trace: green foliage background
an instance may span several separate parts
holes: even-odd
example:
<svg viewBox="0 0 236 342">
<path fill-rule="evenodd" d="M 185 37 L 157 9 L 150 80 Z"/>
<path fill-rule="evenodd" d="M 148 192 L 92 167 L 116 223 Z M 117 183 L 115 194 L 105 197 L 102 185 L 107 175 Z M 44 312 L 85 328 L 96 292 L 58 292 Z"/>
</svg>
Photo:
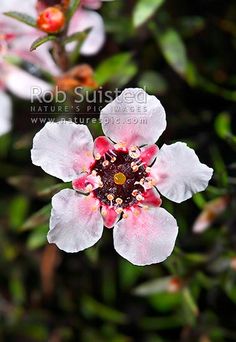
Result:
<svg viewBox="0 0 236 342">
<path fill-rule="evenodd" d="M 33 127 L 27 115 L 28 103 L 14 99 L 14 126 L 12 132 L 0 138 L 1 165 L 0 170 L 1 197 L 0 204 L 0 341 L 112 341 L 116 342 L 141 341 L 150 342 L 173 341 L 236 341 L 236 269 L 235 265 L 236 249 L 236 201 L 235 196 L 236 174 L 236 131 L 235 127 L 236 97 L 236 5 L 235 1 L 209 0 L 189 1 L 151 0 L 127 1 L 118 0 L 104 3 L 101 12 L 106 26 L 107 40 L 103 50 L 95 57 L 80 59 L 94 66 L 97 81 L 107 89 L 141 86 L 159 97 L 167 112 L 168 127 L 158 144 L 184 141 L 194 148 L 202 161 L 215 169 L 214 177 L 206 192 L 196 195 L 193 199 L 178 205 L 165 200 L 163 206 L 177 218 L 180 229 L 174 253 L 163 263 L 142 268 L 133 266 L 117 255 L 113 248 L 112 231 L 105 230 L 102 240 L 93 248 L 78 254 L 67 254 L 46 243 L 51 195 L 66 185 L 58 184 L 56 180 L 31 164 L 30 153 L 32 137 L 40 127 Z M 197 217 L 213 200 L 228 196 L 228 202 L 224 212 L 216 217 L 207 230 L 201 234 L 193 234 L 192 227 Z M 94 138 L 101 133 L 101 127 L 90 124 Z M 182 285 L 174 292 L 169 290 L 173 280 Z"/>
</svg>

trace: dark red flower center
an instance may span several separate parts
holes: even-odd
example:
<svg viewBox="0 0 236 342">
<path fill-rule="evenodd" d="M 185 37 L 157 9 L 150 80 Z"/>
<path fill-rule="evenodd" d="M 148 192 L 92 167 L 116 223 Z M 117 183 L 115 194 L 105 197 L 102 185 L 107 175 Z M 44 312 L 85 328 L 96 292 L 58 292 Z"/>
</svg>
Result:
<svg viewBox="0 0 236 342">
<path fill-rule="evenodd" d="M 91 169 L 91 172 L 95 171 L 97 176 L 101 177 L 102 186 L 93 191 L 94 195 L 103 203 L 107 205 L 115 205 L 123 209 L 133 205 L 142 200 L 142 193 L 145 191 L 143 185 L 145 178 L 149 175 L 146 171 L 146 167 L 139 159 L 135 159 L 130 156 L 128 152 L 113 150 L 106 155 L 106 159 L 103 158 L 96 160 Z"/>
</svg>

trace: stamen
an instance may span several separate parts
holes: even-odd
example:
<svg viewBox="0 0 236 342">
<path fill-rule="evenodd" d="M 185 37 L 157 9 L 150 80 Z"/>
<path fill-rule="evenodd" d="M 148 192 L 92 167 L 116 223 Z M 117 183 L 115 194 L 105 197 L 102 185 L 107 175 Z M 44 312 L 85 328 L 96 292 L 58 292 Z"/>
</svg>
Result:
<svg viewBox="0 0 236 342">
<path fill-rule="evenodd" d="M 151 169 L 150 167 L 146 167 L 146 170 L 144 170 L 148 173 L 150 173 Z"/>
<path fill-rule="evenodd" d="M 138 147 L 136 146 L 131 146 L 129 150 L 129 156 L 132 158 L 136 159 L 140 157 L 141 153 Z"/>
<path fill-rule="evenodd" d="M 112 162 L 110 163 L 114 163 L 116 161 L 116 157 L 112 157 L 110 161 Z"/>
<path fill-rule="evenodd" d="M 113 201 L 114 199 L 114 198 L 113 194 L 109 194 L 108 193 L 107 198 L 109 201 Z"/>
<path fill-rule="evenodd" d="M 98 152 L 95 156 L 96 161 L 97 160 L 100 160 L 101 158 L 101 156 Z"/>
<path fill-rule="evenodd" d="M 124 202 L 123 201 L 121 198 L 117 198 L 116 201 L 117 204 L 120 205 Z"/>
<path fill-rule="evenodd" d="M 136 197 L 137 201 L 141 201 L 145 199 L 144 198 L 142 195 L 138 194 Z"/>
<path fill-rule="evenodd" d="M 97 174 L 97 173 L 94 169 L 91 174 L 94 176 L 98 175 Z"/>
<path fill-rule="evenodd" d="M 133 172 L 137 172 L 139 168 L 139 166 L 138 165 L 134 165 L 131 167 Z"/>
<path fill-rule="evenodd" d="M 106 160 L 102 163 L 103 167 L 107 167 L 109 165 L 109 161 L 107 160 Z"/>
<path fill-rule="evenodd" d="M 136 189 L 134 189 L 132 193 L 132 196 L 136 197 L 138 195 L 139 191 Z"/>
<path fill-rule="evenodd" d="M 145 180 L 144 184 L 143 185 L 143 186 L 145 190 L 150 189 L 154 186 L 156 185 L 156 181 L 153 179 L 149 177 L 148 176 Z"/>
</svg>

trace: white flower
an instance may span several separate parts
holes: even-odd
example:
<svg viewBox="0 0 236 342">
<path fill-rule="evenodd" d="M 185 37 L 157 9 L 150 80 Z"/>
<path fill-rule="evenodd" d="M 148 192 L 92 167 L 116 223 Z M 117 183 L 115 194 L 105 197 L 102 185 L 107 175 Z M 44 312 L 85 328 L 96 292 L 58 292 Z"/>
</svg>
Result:
<svg viewBox="0 0 236 342">
<path fill-rule="evenodd" d="M 48 237 L 49 243 L 56 243 L 59 248 L 67 252 L 78 252 L 96 243 L 101 237 L 104 225 L 109 228 L 114 227 L 114 245 L 117 252 L 135 265 L 146 265 L 163 261 L 170 255 L 174 247 L 178 229 L 176 220 L 165 209 L 160 208 L 161 200 L 158 191 L 169 199 L 179 203 L 189 198 L 195 193 L 204 190 L 212 176 L 213 170 L 200 162 L 195 152 L 184 143 L 179 142 L 171 145 L 165 145 L 159 150 L 154 144 L 166 128 L 166 118 L 165 111 L 160 102 L 155 96 L 149 96 L 141 89 L 127 89 L 111 103 L 102 110 L 101 115 L 102 128 L 107 137 L 98 137 L 94 142 L 87 126 L 70 123 L 49 123 L 34 137 L 32 152 L 32 161 L 46 172 L 65 181 L 72 181 L 74 190 L 69 189 L 60 191 L 52 199 L 52 212 Z"/>
<path fill-rule="evenodd" d="M 5 91 L 0 90 L 0 106 L 1 104 L 0 111 L 0 136 L 9 132 L 11 128 L 12 124 L 11 125 L 12 113 L 12 106 L 10 97 L 4 92 Z"/>
</svg>

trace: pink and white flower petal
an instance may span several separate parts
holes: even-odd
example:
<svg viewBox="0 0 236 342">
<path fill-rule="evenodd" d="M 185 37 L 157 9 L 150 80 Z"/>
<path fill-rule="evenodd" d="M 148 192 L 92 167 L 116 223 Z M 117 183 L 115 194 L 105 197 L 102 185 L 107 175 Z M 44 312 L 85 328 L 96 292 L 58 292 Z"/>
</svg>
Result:
<svg viewBox="0 0 236 342">
<path fill-rule="evenodd" d="M 127 218 L 123 219 L 116 224 L 114 228 L 114 246 L 117 252 L 123 257 L 135 265 L 142 266 L 162 262 L 172 253 L 177 235 L 178 231 L 177 223 L 173 216 L 164 209 L 162 208 L 150 208 L 148 209 L 138 209 L 133 213 L 130 211 Z"/>
<path fill-rule="evenodd" d="M 36 31 L 35 29 L 12 18 L 8 17 L 4 15 L 5 12 L 14 11 L 19 7 L 19 1 L 17 0 L 9 0 L 5 1 L 0 1 L 0 31 L 4 33 L 12 33 L 18 36 L 23 35 L 21 34 L 26 34 L 29 32 Z M 26 1 L 22 1 L 20 8 L 20 12 L 25 13 L 33 17 L 37 16 L 36 15 L 35 4 L 35 0 L 28 0 Z"/>
<path fill-rule="evenodd" d="M 41 167 L 46 172 L 51 175 L 61 179 L 66 182 L 76 179 L 80 173 L 87 171 L 93 161 L 93 139 L 91 134 L 85 125 L 78 125 L 74 123 L 66 121 L 62 121 L 57 123 L 47 123 L 35 136 L 33 140 L 33 147 L 31 151 L 31 156 L 33 164 Z"/>
<path fill-rule="evenodd" d="M 5 85 L 8 89 L 11 92 L 15 95 L 21 98 L 26 99 L 30 99 L 31 97 L 33 87 L 37 87 L 42 93 L 51 89 L 52 86 L 48 83 L 40 79 L 33 76 L 17 67 L 8 64 L 8 65 L 5 66 L 4 71 L 5 71 L 4 75 L 4 79 Z"/>
<path fill-rule="evenodd" d="M 4 91 L 0 90 L 0 102 L 1 106 L 0 119 L 0 136 L 9 132 L 12 126 L 11 120 L 12 118 L 12 103 L 10 98 Z"/>
<path fill-rule="evenodd" d="M 25 1 L 22 1 L 20 5 L 20 9 L 19 10 L 23 13 L 25 13 L 32 16 L 35 16 L 36 12 L 35 7 L 35 0 L 29 0 Z M 19 8 L 19 0 L 8 0 L 6 1 L 1 1 L 0 4 L 0 12 L 2 13 L 10 11 L 14 11 Z"/>
<path fill-rule="evenodd" d="M 102 126 L 104 133 L 112 140 L 118 143 L 123 142 L 129 145 L 133 145 L 140 146 L 146 144 L 154 144 L 166 128 L 166 118 L 165 111 L 159 100 L 154 96 L 148 95 L 143 89 L 135 88 L 127 88 L 117 98 L 102 109 L 100 119 L 101 117 Z"/>
<path fill-rule="evenodd" d="M 66 252 L 72 253 L 81 251 L 93 245 L 101 238 L 103 230 L 103 221 L 99 209 L 99 201 L 90 196 L 81 195 L 70 189 L 64 189 L 52 197 L 52 209 L 50 221 L 50 229 L 47 236 L 49 243 L 54 243 L 62 250 Z"/>
<path fill-rule="evenodd" d="M 159 194 L 156 189 L 150 189 L 146 191 L 141 195 L 145 198 L 144 199 L 141 203 L 148 206 L 152 206 L 157 207 L 161 206 L 162 201 Z"/>
<path fill-rule="evenodd" d="M 100 8 L 102 4 L 102 0 L 82 0 L 80 4 L 85 7 L 91 9 L 95 10 Z"/>
<path fill-rule="evenodd" d="M 114 149 L 114 146 L 110 140 L 104 136 L 100 136 L 96 138 L 94 142 L 94 156 L 103 156 L 110 150 Z"/>
<path fill-rule="evenodd" d="M 141 153 L 140 158 L 142 161 L 143 162 L 147 164 L 147 165 L 151 165 L 152 163 L 155 159 L 159 150 L 159 147 L 158 149 L 157 145 L 154 144 L 152 145 L 145 146 L 141 148 Z"/>
<path fill-rule="evenodd" d="M 173 201 L 179 203 L 188 199 L 195 193 L 205 190 L 208 185 L 208 183 L 212 176 L 214 170 L 203 164 L 202 164 L 193 149 L 189 148 L 185 143 L 178 142 L 171 145 L 163 145 L 158 154 L 155 162 L 151 170 L 151 176 L 155 179 L 157 188 L 164 196 Z"/>
<path fill-rule="evenodd" d="M 101 210 L 102 218 L 103 216 L 104 226 L 107 228 L 111 228 L 115 225 L 118 220 L 120 216 L 115 210 L 113 207 L 109 207 L 105 205 L 103 205 Z"/>
<path fill-rule="evenodd" d="M 79 9 L 75 14 L 72 19 L 69 28 L 69 35 L 78 32 L 83 31 L 91 27 L 91 30 L 86 39 L 82 45 L 80 52 L 84 55 L 93 55 L 97 53 L 102 47 L 105 41 L 105 30 L 103 20 L 101 16 L 97 13 L 89 10 Z M 71 43 L 67 45 L 69 51 L 73 50 L 76 46 L 76 43 Z"/>
<path fill-rule="evenodd" d="M 74 190 L 85 193 L 89 193 L 94 190 L 98 188 L 101 184 L 101 177 L 92 175 L 93 174 L 82 173 L 84 174 L 78 175 L 80 176 L 73 181 L 73 186 Z"/>
</svg>

